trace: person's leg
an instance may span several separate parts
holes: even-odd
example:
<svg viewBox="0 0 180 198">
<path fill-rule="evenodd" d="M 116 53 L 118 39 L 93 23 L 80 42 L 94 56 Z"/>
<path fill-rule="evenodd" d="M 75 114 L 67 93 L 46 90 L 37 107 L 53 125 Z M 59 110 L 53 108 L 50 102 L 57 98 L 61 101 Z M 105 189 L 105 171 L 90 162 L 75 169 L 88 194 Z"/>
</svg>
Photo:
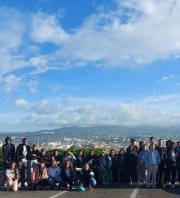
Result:
<svg viewBox="0 0 180 198">
<path fill-rule="evenodd" d="M 53 177 L 49 178 L 48 182 L 49 186 L 53 187 L 54 186 L 55 178 L 51 178 Z"/>
<path fill-rule="evenodd" d="M 18 180 L 14 180 L 16 181 L 13 181 L 12 186 L 12 190 L 16 192 L 18 189 Z"/>
<path fill-rule="evenodd" d="M 154 187 L 156 183 L 156 178 L 158 167 L 158 165 L 152 165 L 152 183 Z"/>
<path fill-rule="evenodd" d="M 105 184 L 108 185 L 109 183 L 109 177 L 108 170 L 105 170 Z"/>
<path fill-rule="evenodd" d="M 25 182 L 25 165 L 23 164 L 21 165 L 20 176 L 20 181 L 22 185 L 23 186 Z"/>
<path fill-rule="evenodd" d="M 150 181 L 152 172 L 152 165 L 149 165 L 147 171 L 147 185 L 149 186 L 150 185 Z"/>
<path fill-rule="evenodd" d="M 108 170 L 108 172 L 109 184 L 112 185 L 113 183 L 113 177 L 112 170 Z"/>
<path fill-rule="evenodd" d="M 172 172 L 171 179 L 171 184 L 175 184 L 176 176 L 176 166 L 173 166 L 172 169 L 171 174 Z"/>
</svg>

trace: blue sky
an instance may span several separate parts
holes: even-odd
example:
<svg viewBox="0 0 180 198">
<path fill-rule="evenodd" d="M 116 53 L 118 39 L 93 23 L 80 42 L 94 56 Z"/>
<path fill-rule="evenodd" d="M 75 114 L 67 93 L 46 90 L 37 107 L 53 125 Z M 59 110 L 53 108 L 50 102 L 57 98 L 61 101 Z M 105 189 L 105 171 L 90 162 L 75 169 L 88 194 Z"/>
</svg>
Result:
<svg viewBox="0 0 180 198">
<path fill-rule="evenodd" d="M 180 125 L 180 71 L 179 67 L 180 61 L 180 4 L 178 0 L 165 0 L 161 3 L 157 0 L 97 0 L 23 0 L 0 0 L 0 57 L 0 132 L 7 131 L 31 131 L 56 128 L 67 126 L 82 126 L 113 125 L 136 126 L 141 125 L 167 126 Z"/>
</svg>

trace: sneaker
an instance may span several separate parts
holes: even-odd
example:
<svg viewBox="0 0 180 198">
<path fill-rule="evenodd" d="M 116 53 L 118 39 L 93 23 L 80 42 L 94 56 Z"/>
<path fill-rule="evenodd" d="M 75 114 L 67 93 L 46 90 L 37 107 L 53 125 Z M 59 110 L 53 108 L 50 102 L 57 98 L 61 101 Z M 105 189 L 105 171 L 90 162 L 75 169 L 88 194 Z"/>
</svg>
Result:
<svg viewBox="0 0 180 198">
<path fill-rule="evenodd" d="M 25 187 L 28 187 L 28 185 L 26 181 L 24 184 Z"/>
</svg>

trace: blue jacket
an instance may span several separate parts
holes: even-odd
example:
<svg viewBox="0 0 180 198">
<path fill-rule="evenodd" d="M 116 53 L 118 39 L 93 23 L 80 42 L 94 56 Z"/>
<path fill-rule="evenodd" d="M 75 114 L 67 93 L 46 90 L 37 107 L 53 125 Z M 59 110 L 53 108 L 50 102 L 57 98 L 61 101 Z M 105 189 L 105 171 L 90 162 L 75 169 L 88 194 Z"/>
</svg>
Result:
<svg viewBox="0 0 180 198">
<path fill-rule="evenodd" d="M 156 160 L 156 164 L 158 165 L 160 161 L 160 156 L 158 151 L 157 150 L 153 150 L 153 151 L 150 150 L 146 152 L 145 159 L 145 166 L 148 167 L 149 165 L 153 165 L 152 153 L 155 152 Z"/>
</svg>

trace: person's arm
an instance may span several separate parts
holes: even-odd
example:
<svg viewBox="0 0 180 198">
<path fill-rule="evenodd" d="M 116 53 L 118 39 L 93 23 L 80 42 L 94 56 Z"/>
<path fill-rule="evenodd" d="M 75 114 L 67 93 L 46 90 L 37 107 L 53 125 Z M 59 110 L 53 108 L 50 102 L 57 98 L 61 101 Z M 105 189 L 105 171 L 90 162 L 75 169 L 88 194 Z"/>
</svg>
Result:
<svg viewBox="0 0 180 198">
<path fill-rule="evenodd" d="M 5 162 L 7 159 L 7 153 L 5 147 L 5 145 L 3 145 L 2 148 L 2 157 Z"/>
<path fill-rule="evenodd" d="M 47 179 L 48 177 L 48 172 L 46 167 L 43 171 L 43 173 L 41 177 L 43 179 Z"/>
<path fill-rule="evenodd" d="M 112 160 L 110 156 L 106 156 L 108 157 L 109 164 L 108 165 L 108 169 L 111 169 L 112 164 Z"/>
<path fill-rule="evenodd" d="M 74 154 L 70 152 L 71 158 L 74 162 L 76 159 L 75 155 Z"/>
</svg>

